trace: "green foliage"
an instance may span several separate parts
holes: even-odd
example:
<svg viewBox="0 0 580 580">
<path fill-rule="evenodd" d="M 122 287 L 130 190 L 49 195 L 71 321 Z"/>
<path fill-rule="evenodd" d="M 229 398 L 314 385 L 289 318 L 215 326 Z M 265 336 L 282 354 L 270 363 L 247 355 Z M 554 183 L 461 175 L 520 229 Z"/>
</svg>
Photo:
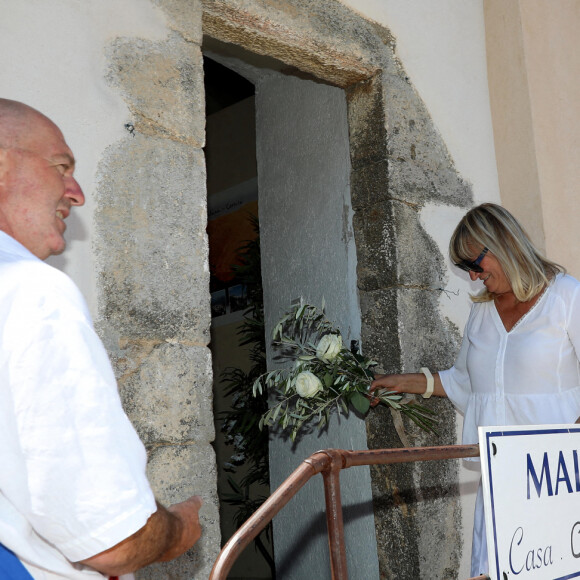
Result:
<svg viewBox="0 0 580 580">
<path fill-rule="evenodd" d="M 222 413 L 222 431 L 225 436 L 225 442 L 233 446 L 234 452 L 226 465 L 226 469 L 234 473 L 242 464 L 247 468 L 247 472 L 238 485 L 230 476 L 228 480 L 232 493 L 223 495 L 221 499 L 225 502 L 236 507 L 235 521 L 238 528 L 267 499 L 252 493 L 252 485 L 257 484 L 269 485 L 268 433 L 259 428 L 259 418 L 268 408 L 267 395 L 255 397 L 252 390 L 255 380 L 266 371 L 266 362 L 265 355 L 266 347 L 261 274 L 259 228 L 257 217 L 250 216 L 257 237 L 243 245 L 238 252 L 239 265 L 233 266 L 237 282 L 246 286 L 250 306 L 244 314 L 244 319 L 238 332 L 240 346 L 249 346 L 249 358 L 251 366 L 248 372 L 232 367 L 227 368 L 221 375 L 221 381 L 227 383 L 225 394 L 232 397 L 231 409 Z M 254 541 L 256 548 L 266 560 L 275 576 L 274 563 L 262 539 L 262 535 L 270 536 L 270 525 Z"/>
<path fill-rule="evenodd" d="M 267 372 L 256 378 L 253 385 L 253 396 L 260 397 L 269 390 L 274 393 L 274 402 L 261 416 L 259 427 L 279 425 L 283 430 L 289 430 L 291 441 L 295 440 L 299 432 L 308 425 L 315 423 L 321 430 L 328 422 L 331 411 L 348 415 L 351 407 L 364 416 L 370 409 L 368 393 L 374 376 L 373 369 L 377 363 L 342 346 L 342 338 L 338 329 L 333 326 L 324 315 L 324 303 L 321 310 L 311 305 L 303 304 L 291 308 L 273 328 L 273 345 L 279 352 L 279 359 L 288 363 L 286 367 Z M 423 429 L 434 432 L 433 411 L 413 401 L 404 401 L 402 395 L 394 392 L 380 392 L 375 395 L 380 402 L 406 415 Z"/>
<path fill-rule="evenodd" d="M 232 478 L 228 478 L 228 483 L 233 493 L 222 495 L 222 499 L 228 503 L 238 507 L 235 519 L 236 526 L 239 528 L 262 504 L 267 498 L 261 496 L 253 498 L 251 496 L 249 486 L 239 486 Z M 255 548 L 264 558 L 270 567 L 273 579 L 275 576 L 275 563 L 269 550 L 262 540 L 263 533 L 270 542 L 271 540 L 271 523 L 254 540 Z"/>
<path fill-rule="evenodd" d="M 234 452 L 228 463 L 228 469 L 234 472 L 236 467 L 245 464 L 249 467 L 248 473 L 242 481 L 242 485 L 249 486 L 256 482 L 267 485 L 269 481 L 268 448 L 268 434 L 259 429 L 259 418 L 268 408 L 267 396 L 255 397 L 252 391 L 253 382 L 266 371 L 265 353 L 266 349 L 260 255 L 259 225 L 256 216 L 249 216 L 257 236 L 239 248 L 237 257 L 240 264 L 233 266 L 237 282 L 246 286 L 250 306 L 244 314 L 244 319 L 238 331 L 239 346 L 249 346 L 249 359 L 252 367 L 246 372 L 239 368 L 229 367 L 222 373 L 221 380 L 228 384 L 224 393 L 232 398 L 232 409 L 220 414 L 223 420 L 222 427 L 226 443 L 233 446 Z"/>
</svg>

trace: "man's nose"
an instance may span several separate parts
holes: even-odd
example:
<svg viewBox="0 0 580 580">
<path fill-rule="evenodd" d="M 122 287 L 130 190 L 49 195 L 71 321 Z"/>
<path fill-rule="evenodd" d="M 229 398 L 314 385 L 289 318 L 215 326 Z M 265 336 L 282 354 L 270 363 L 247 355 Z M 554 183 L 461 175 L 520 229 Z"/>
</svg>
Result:
<svg viewBox="0 0 580 580">
<path fill-rule="evenodd" d="M 66 178 L 65 192 L 65 196 L 71 200 L 71 205 L 82 206 L 85 202 L 85 197 L 83 192 L 80 186 L 74 177 L 71 176 Z"/>
<path fill-rule="evenodd" d="M 474 281 L 478 279 L 478 273 L 470 270 L 469 273 L 469 275 L 472 281 Z"/>
</svg>

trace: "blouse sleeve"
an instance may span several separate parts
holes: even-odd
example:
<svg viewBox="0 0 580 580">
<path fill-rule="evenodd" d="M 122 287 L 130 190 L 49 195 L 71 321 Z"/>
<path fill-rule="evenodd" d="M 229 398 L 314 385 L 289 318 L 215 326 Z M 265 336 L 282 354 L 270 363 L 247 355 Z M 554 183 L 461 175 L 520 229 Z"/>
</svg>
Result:
<svg viewBox="0 0 580 580">
<path fill-rule="evenodd" d="M 569 338 L 576 352 L 576 356 L 580 361 L 580 284 L 576 283 L 568 301 L 567 316 L 566 326 Z"/>
<path fill-rule="evenodd" d="M 465 413 L 471 392 L 471 382 L 467 370 L 467 354 L 469 346 L 469 329 L 471 317 L 473 311 L 473 307 L 469 319 L 466 325 L 464 332 L 461 349 L 455 362 L 454 366 L 447 370 L 439 371 L 439 376 L 446 394 L 453 404 L 461 413 Z"/>
</svg>

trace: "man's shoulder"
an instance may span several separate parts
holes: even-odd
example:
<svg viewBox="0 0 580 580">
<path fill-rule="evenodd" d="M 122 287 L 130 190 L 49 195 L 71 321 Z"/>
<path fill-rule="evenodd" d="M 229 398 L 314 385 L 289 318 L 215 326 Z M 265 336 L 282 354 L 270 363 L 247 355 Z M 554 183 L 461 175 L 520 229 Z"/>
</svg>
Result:
<svg viewBox="0 0 580 580">
<path fill-rule="evenodd" d="M 43 311 L 62 308 L 68 310 L 72 316 L 74 310 L 77 314 L 73 316 L 89 317 L 85 301 L 75 283 L 63 272 L 35 258 L 5 259 L 0 250 L 0 303 L 17 310 L 19 305 L 25 308 L 33 308 L 42 306 Z"/>
<path fill-rule="evenodd" d="M 39 292 L 48 291 L 52 286 L 65 287 L 76 287 L 73 281 L 63 272 L 35 258 L 33 259 L 20 258 L 16 259 L 6 259 L 0 251 L 0 287 L 5 288 L 26 286 Z"/>
</svg>

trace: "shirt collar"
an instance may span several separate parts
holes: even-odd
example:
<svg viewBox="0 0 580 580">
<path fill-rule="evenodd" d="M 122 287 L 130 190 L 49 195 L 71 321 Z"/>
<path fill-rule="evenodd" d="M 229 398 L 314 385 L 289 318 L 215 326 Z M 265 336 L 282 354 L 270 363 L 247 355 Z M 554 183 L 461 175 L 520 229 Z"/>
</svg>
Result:
<svg viewBox="0 0 580 580">
<path fill-rule="evenodd" d="M 7 250 L 22 257 L 30 259 L 31 258 L 39 260 L 35 255 L 31 253 L 28 249 L 15 239 L 3 231 L 0 230 L 0 248 Z"/>
</svg>

